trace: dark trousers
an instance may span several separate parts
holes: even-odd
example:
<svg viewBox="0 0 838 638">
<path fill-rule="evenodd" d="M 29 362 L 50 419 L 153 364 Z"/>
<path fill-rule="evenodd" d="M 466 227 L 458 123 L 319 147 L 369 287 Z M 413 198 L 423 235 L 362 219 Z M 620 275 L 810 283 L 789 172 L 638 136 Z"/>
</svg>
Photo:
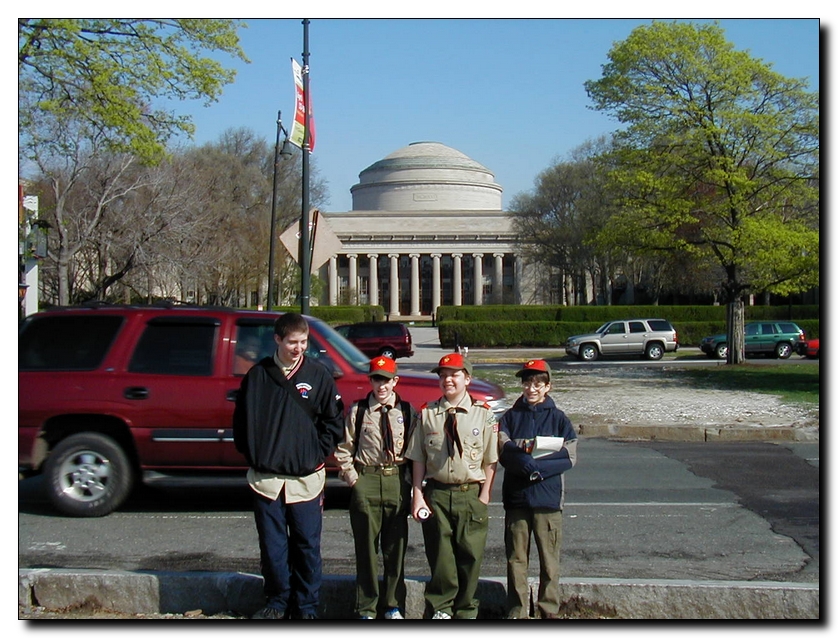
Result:
<svg viewBox="0 0 838 638">
<path fill-rule="evenodd" d="M 323 494 L 309 501 L 285 504 L 284 491 L 275 501 L 255 494 L 255 520 L 259 538 L 261 565 L 261 570 L 264 580 L 264 591 L 268 605 L 282 611 L 290 610 L 293 615 L 317 613 L 322 576 L 321 538 L 322 526 Z"/>
</svg>

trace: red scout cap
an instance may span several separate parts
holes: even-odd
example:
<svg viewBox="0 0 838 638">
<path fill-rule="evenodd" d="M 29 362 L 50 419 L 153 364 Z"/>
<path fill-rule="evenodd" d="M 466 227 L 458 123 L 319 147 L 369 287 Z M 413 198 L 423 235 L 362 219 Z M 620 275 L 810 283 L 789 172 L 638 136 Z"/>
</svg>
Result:
<svg viewBox="0 0 838 638">
<path fill-rule="evenodd" d="M 370 368 L 368 376 L 376 375 L 391 379 L 395 377 L 397 373 L 397 365 L 394 359 L 383 356 L 374 357 L 370 362 Z"/>
<path fill-rule="evenodd" d="M 470 361 L 457 352 L 443 356 L 440 360 L 438 366 L 431 370 L 432 373 L 438 373 L 441 369 L 446 368 L 457 370 L 464 370 L 468 375 L 472 376 L 472 365 Z"/>
<path fill-rule="evenodd" d="M 516 376 L 521 377 L 536 373 L 546 373 L 549 381 L 551 377 L 551 371 L 546 361 L 539 359 L 529 360 L 524 364 L 522 369 L 516 372 Z"/>
</svg>

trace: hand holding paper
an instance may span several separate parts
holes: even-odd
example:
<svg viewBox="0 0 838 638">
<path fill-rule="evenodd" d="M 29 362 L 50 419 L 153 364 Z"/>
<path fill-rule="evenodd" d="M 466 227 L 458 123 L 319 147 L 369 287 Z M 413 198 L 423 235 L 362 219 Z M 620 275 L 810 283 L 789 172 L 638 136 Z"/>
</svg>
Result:
<svg viewBox="0 0 838 638">
<path fill-rule="evenodd" d="M 539 458 L 553 453 L 562 449 L 564 442 L 564 437 L 540 436 L 535 437 L 535 443 L 532 452 L 533 458 Z"/>
</svg>

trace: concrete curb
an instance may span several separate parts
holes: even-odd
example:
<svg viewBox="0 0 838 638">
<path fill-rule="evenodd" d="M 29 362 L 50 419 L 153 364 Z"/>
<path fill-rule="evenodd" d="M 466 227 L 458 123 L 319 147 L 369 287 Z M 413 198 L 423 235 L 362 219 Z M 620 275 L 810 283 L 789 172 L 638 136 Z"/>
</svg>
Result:
<svg viewBox="0 0 838 638">
<path fill-rule="evenodd" d="M 591 438 L 606 438 L 614 440 L 643 441 L 720 442 L 733 441 L 782 441 L 819 442 L 819 427 L 770 426 L 754 427 L 730 425 L 709 427 L 674 424 L 670 425 L 596 424 L 580 424 L 577 429 L 580 436 Z"/>
<path fill-rule="evenodd" d="M 253 574 L 204 572 L 140 572 L 60 569 L 20 569 L 18 586 L 19 606 L 26 608 L 38 606 L 52 611 L 87 605 L 129 614 L 182 613 L 199 609 L 208 616 L 230 611 L 249 616 L 263 605 L 262 578 Z M 819 585 L 806 583 L 717 581 L 676 581 L 672 580 L 630 581 L 610 579 L 567 579 L 560 582 L 560 596 L 567 611 L 594 618 L 607 617 L 626 619 L 819 619 Z M 321 587 L 321 619 L 352 619 L 355 594 L 353 576 L 326 576 Z M 480 601 L 480 617 L 486 619 L 503 618 L 506 589 L 505 578 L 488 578 L 480 580 L 477 596 Z M 405 610 L 407 619 L 421 619 L 424 613 L 424 590 L 426 579 L 408 578 Z M 530 579 L 531 598 L 537 593 L 538 579 Z"/>
</svg>

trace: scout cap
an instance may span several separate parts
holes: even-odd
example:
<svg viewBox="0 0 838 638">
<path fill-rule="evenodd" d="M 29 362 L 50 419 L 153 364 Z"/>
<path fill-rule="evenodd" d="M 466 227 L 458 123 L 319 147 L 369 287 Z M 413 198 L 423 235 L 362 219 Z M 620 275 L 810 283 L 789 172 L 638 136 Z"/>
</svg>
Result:
<svg viewBox="0 0 838 638">
<path fill-rule="evenodd" d="M 547 362 L 541 359 L 533 359 L 535 360 L 530 360 L 523 364 L 523 368 L 516 373 L 516 377 L 521 377 L 528 376 L 535 373 L 546 373 L 548 378 L 548 383 L 551 379 L 551 371 Z"/>
<path fill-rule="evenodd" d="M 470 361 L 458 353 L 446 354 L 441 358 L 437 366 L 430 371 L 433 373 L 437 373 L 442 369 L 447 368 L 457 370 L 464 370 L 470 377 L 472 374 L 472 365 Z"/>
<path fill-rule="evenodd" d="M 368 376 L 380 376 L 391 379 L 395 377 L 397 373 L 397 366 L 396 361 L 388 357 L 383 356 L 379 356 L 372 359 L 371 358 Z"/>
</svg>

